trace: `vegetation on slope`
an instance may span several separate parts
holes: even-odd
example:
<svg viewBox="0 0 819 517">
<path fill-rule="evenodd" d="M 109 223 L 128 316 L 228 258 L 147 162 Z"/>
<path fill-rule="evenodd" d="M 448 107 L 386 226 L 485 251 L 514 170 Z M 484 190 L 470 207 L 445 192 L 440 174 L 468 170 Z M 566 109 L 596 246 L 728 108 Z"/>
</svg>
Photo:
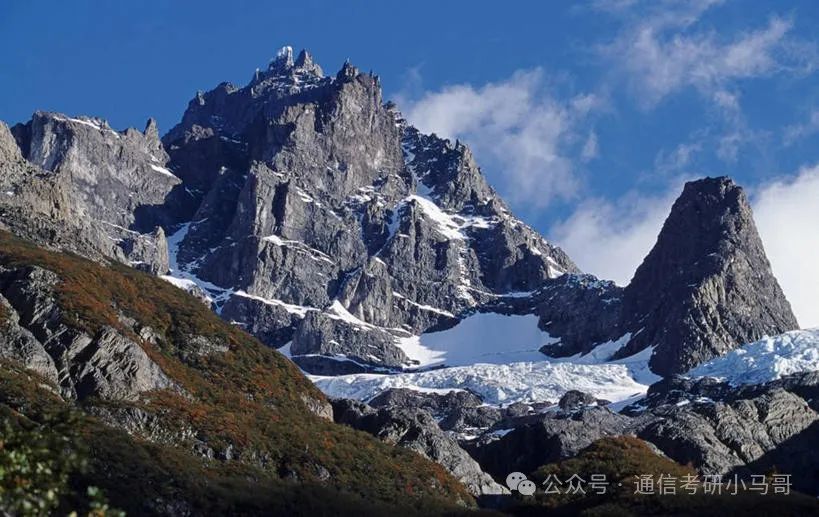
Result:
<svg viewBox="0 0 819 517">
<path fill-rule="evenodd" d="M 192 297 L 160 279 L 117 264 L 101 265 L 75 256 L 47 251 L 0 231 L 0 265 L 10 267 L 35 265 L 55 272 L 60 278 L 57 295 L 64 323 L 93 335 L 110 325 L 135 340 L 182 389 L 150 392 L 137 403 L 87 400 L 82 403 L 86 412 L 117 417 L 137 411 L 152 417 L 150 430 L 185 436 L 173 444 L 151 443 L 137 432 L 132 437 L 84 415 L 83 437 L 92 457 L 86 478 L 105 490 L 114 505 L 130 511 L 145 512 L 144 501 L 185 502 L 198 511 L 210 513 L 221 505 L 248 505 L 252 508 L 315 500 L 317 496 L 335 498 L 420 509 L 475 503 L 462 486 L 439 466 L 410 451 L 388 446 L 365 434 L 327 421 L 307 411 L 303 399 L 324 400 L 323 395 L 285 358 L 237 328 L 227 324 Z M 65 404 L 58 399 L 49 400 L 17 383 L 16 403 L 4 402 L 25 418 L 40 422 Z M 202 336 L 229 349 L 225 352 L 200 354 L 195 336 Z M 154 343 L 140 338 L 128 318 L 150 328 L 161 337 Z M 4 397 L 15 396 L 7 374 L 3 386 Z M 35 398 L 41 415 L 33 414 Z"/>
<path fill-rule="evenodd" d="M 532 476 L 539 490 L 533 497 L 519 499 L 521 504 L 513 509 L 513 513 L 520 515 L 542 514 L 546 508 L 550 515 L 679 515 L 718 516 L 743 514 L 752 512 L 756 515 L 786 516 L 811 515 L 819 514 L 819 505 L 814 498 L 795 493 L 788 495 L 773 495 L 773 490 L 767 495 L 740 489 L 735 496 L 732 489 L 724 489 L 721 494 L 704 491 L 701 476 L 686 486 L 685 478 L 692 480 L 697 473 L 692 467 L 680 465 L 654 451 L 648 444 L 636 438 L 623 436 L 600 439 L 575 457 L 541 467 Z M 569 493 L 566 481 L 575 475 L 589 483 L 593 475 L 604 475 L 608 485 L 604 494 L 584 485 L 585 493 Z M 649 491 L 637 492 L 637 486 L 640 476 L 650 476 L 654 487 Z M 554 479 L 562 480 L 561 493 L 545 494 L 545 487 Z M 674 490 L 661 489 L 658 483 L 660 476 L 673 480 Z"/>
</svg>

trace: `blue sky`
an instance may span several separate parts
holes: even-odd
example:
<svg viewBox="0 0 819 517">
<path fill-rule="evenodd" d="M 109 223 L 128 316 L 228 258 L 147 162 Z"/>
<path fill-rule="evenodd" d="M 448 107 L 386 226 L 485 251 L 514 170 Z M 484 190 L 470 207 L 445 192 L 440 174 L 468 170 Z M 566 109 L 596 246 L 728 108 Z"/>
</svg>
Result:
<svg viewBox="0 0 819 517">
<path fill-rule="evenodd" d="M 263 67 L 283 44 L 308 48 L 327 72 L 335 72 L 346 59 L 381 76 L 385 91 L 420 128 L 469 142 L 489 178 L 522 218 L 565 247 L 583 269 L 625 283 L 651 244 L 684 180 L 707 175 L 730 175 L 748 188 L 771 262 L 803 325 L 819 325 L 819 267 L 819 167 L 819 47 L 814 28 L 819 25 L 819 5 L 815 2 L 602 0 L 585 2 L 518 2 L 515 9 L 500 8 L 498 2 L 335 2 L 331 1 L 269 2 L 102 2 L 81 0 L 72 2 L 2 2 L 0 15 L 0 119 L 10 123 L 26 120 L 37 109 L 105 117 L 114 127 L 143 126 L 148 116 L 156 117 L 163 132 L 175 124 L 197 89 L 206 90 L 225 80 L 244 85 L 256 67 Z"/>
</svg>

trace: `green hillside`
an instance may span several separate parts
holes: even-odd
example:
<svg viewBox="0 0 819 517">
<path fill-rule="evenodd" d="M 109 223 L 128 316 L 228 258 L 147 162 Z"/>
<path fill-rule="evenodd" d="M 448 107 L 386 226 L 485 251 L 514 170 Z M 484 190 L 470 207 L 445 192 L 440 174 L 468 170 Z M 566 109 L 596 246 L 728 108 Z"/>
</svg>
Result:
<svg viewBox="0 0 819 517">
<path fill-rule="evenodd" d="M 94 335 L 107 325 L 134 339 L 180 388 L 147 392 L 135 403 L 87 398 L 76 407 L 82 414 L 73 417 L 77 449 L 88 462 L 84 472 L 72 472 L 68 483 L 73 493 L 83 495 L 88 485 L 100 487 L 112 506 L 137 514 L 188 508 L 192 513 L 281 511 L 316 514 L 338 507 L 379 512 L 391 506 L 437 513 L 475 504 L 464 488 L 439 466 L 412 452 L 383 444 L 370 436 L 333 423 L 310 412 L 304 400 L 321 405 L 326 399 L 288 360 L 239 329 L 224 322 L 196 299 L 158 278 L 116 264 L 100 265 L 72 255 L 50 252 L 0 232 L 0 267 L 9 268 L 37 266 L 54 272 L 61 278 L 56 292 L 64 324 Z M 13 424 L 54 434 L 61 428 L 50 423 L 76 404 L 60 397 L 48 383 L 6 361 L 0 368 L 0 408 Z M 150 423 L 129 434 L 102 422 L 127 422 L 136 415 Z M 226 345 L 227 351 L 202 354 L 193 335 Z M 134 331 L 134 324 L 151 327 L 160 339 L 144 340 Z M 163 443 L 163 435 L 176 437 Z"/>
</svg>

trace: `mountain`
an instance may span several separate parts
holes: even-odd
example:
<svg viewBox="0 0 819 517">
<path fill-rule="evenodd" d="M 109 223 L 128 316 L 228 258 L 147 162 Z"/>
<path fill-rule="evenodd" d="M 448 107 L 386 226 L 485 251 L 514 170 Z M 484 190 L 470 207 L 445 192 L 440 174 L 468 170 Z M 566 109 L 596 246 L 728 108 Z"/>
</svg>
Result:
<svg viewBox="0 0 819 517">
<path fill-rule="evenodd" d="M 702 179 L 686 183 L 663 226 L 656 243 L 625 288 L 595 284 L 596 292 L 587 291 L 574 304 L 581 304 L 581 310 L 575 311 L 546 306 L 542 317 L 553 323 L 545 326 L 552 334 L 563 337 L 559 342 L 547 345 L 543 350 L 547 354 L 561 356 L 588 352 L 599 342 L 625 335 L 625 343 L 612 355 L 612 359 L 623 359 L 651 347 L 650 369 L 660 375 L 682 373 L 701 363 L 751 341 L 799 328 L 790 306 L 772 272 L 754 222 L 750 205 L 742 189 L 728 177 Z M 590 312 L 598 316 L 597 324 L 576 321 Z"/>
<path fill-rule="evenodd" d="M 654 247 L 637 270 L 631 282 L 624 291 L 623 303 L 626 320 L 624 325 L 634 336 L 620 354 L 624 356 L 648 346 L 655 346 L 650 364 L 652 370 L 660 374 L 681 373 L 707 360 L 725 353 L 744 343 L 799 328 L 790 306 L 772 272 L 754 222 L 750 205 L 742 189 L 727 177 L 688 182 L 673 206 Z"/>
<path fill-rule="evenodd" d="M 14 162 L 14 170 L 4 176 L 6 195 L 0 202 L 3 225 L 32 240 L 94 258 L 109 257 L 157 274 L 205 300 L 226 320 L 241 326 L 270 346 L 283 347 L 303 369 L 317 374 L 407 370 L 428 366 L 424 353 L 431 336 L 481 313 L 537 316 L 542 352 L 556 358 L 588 353 L 607 342 L 622 345 L 609 356 L 619 360 L 653 346 L 650 368 L 657 374 L 679 373 L 746 342 L 799 327 L 767 263 L 744 193 L 727 178 L 688 183 L 661 232 L 657 244 L 626 289 L 581 273 L 565 253 L 517 219 L 486 181 L 467 146 L 413 129 L 392 104 L 382 102 L 379 79 L 346 63 L 336 75 L 327 77 L 305 50 L 295 57 L 285 46 L 265 71 L 257 71 L 244 88 L 225 83 L 191 100 L 180 122 L 160 140 L 153 120 L 143 130 L 113 131 L 103 120 L 37 112 L 29 123 L 0 131 L 7 163 Z"/>
<path fill-rule="evenodd" d="M 325 76 L 304 50 L 294 61 L 291 50 L 286 47 L 264 72 L 257 72 L 247 86 L 240 88 L 225 83 L 191 101 L 180 123 L 163 138 L 174 172 L 183 180 L 185 213 L 156 215 L 159 220 L 183 217 L 171 245 L 177 268 L 171 275 L 193 281 L 213 298 L 216 310 L 274 347 L 289 343 L 294 356 L 341 355 L 360 366 L 393 368 L 412 367 L 413 361 L 400 346 L 400 340 L 431 329 L 452 326 L 464 314 L 474 312 L 504 293 L 532 290 L 547 279 L 578 270 L 566 255 L 517 219 L 487 183 L 466 146 L 421 133 L 409 126 L 393 106 L 382 102 L 379 79 L 346 63 L 335 76 Z"/>
<path fill-rule="evenodd" d="M 626 288 L 582 272 L 564 252 L 518 219 L 485 179 L 468 146 L 416 130 L 382 94 L 379 78 L 345 63 L 335 75 L 327 75 L 308 53 L 285 48 L 243 87 L 225 83 L 192 98 L 179 124 L 161 137 L 153 119 L 142 129 L 115 130 L 98 118 L 37 111 L 28 123 L 0 127 L 0 373 L 7 391 L 0 405 L 22 435 L 33 429 L 48 440 L 63 440 L 47 423 L 65 413 L 80 421 L 79 449 L 90 448 L 90 467 L 72 493 L 99 485 L 117 506 L 138 514 L 292 511 L 316 490 L 336 506 L 377 514 L 407 505 L 421 513 L 510 500 L 503 482 L 511 469 L 533 475 L 545 464 L 581 457 L 608 436 L 638 436 L 673 460 L 710 474 L 754 473 L 780 465 L 804 477 L 798 488 L 815 493 L 816 481 L 805 461 L 817 421 L 815 339 L 799 327 L 768 263 L 743 189 L 725 177 L 687 182 L 646 259 Z M 159 491 L 164 476 L 172 488 Z"/>
</svg>

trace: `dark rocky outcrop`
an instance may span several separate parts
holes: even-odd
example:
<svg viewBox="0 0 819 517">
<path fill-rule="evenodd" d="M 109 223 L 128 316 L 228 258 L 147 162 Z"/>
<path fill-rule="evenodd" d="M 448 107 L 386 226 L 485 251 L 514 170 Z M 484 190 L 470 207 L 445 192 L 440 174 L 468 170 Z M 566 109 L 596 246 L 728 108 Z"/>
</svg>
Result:
<svg viewBox="0 0 819 517">
<path fill-rule="evenodd" d="M 384 391 L 370 400 L 368 404 L 375 408 L 387 407 L 410 408 L 417 408 L 426 410 L 438 418 L 444 417 L 453 411 L 466 407 L 473 408 L 482 405 L 483 401 L 476 395 L 467 391 L 451 391 L 443 394 L 435 393 L 425 393 L 403 388 L 393 388 Z"/>
<path fill-rule="evenodd" d="M 390 408 L 407 409 L 418 408 L 429 412 L 436 420 L 442 430 L 452 432 L 460 436 L 483 433 L 504 418 L 516 415 L 517 406 L 502 408 L 482 404 L 480 397 L 467 391 L 451 391 L 445 394 L 420 392 L 409 389 L 393 388 L 384 391 L 369 401 L 369 405 L 376 408 Z"/>
<path fill-rule="evenodd" d="M 176 250 L 181 268 L 226 291 L 212 291 L 214 299 L 227 292 L 216 305 L 224 317 L 240 324 L 273 347 L 292 341 L 291 352 L 297 355 L 348 355 L 357 363 L 376 368 L 412 367 L 396 340 L 431 329 L 452 326 L 466 312 L 495 301 L 501 293 L 536 289 L 546 280 L 577 269 L 567 256 L 511 215 L 508 208 L 486 182 L 467 146 L 418 132 L 390 104 L 382 101 L 379 77 L 362 73 L 347 62 L 335 76 L 326 76 L 306 52 L 294 60 L 287 50 L 264 71 L 259 71 L 245 87 L 223 84 L 191 101 L 181 123 L 162 138 L 175 172 L 185 182 L 185 197 L 153 219 L 187 224 L 183 226 L 165 224 L 169 233 L 182 229 Z M 360 322 L 339 317 L 334 304 Z"/>
<path fill-rule="evenodd" d="M 663 403 L 639 414 L 640 424 L 636 431 L 638 436 L 655 444 L 666 454 L 680 463 L 690 463 L 703 472 L 711 474 L 725 474 L 735 471 L 745 473 L 763 457 L 771 458 L 782 444 L 793 440 L 817 422 L 819 416 L 802 397 L 782 388 L 781 383 L 772 383 L 743 390 L 730 390 L 724 385 L 714 384 L 694 387 L 693 393 L 683 395 L 678 389 L 671 392 L 680 399 L 673 403 Z M 655 394 L 652 404 L 659 402 L 659 394 Z M 782 462 L 782 469 L 793 462 Z M 702 393 L 708 393 L 716 398 L 706 397 Z M 790 472 L 796 477 L 800 472 Z"/>
<path fill-rule="evenodd" d="M 427 411 L 416 408 L 401 408 L 393 406 L 387 406 L 377 409 L 360 402 L 344 399 L 332 400 L 334 421 L 367 432 L 388 443 L 410 449 L 442 465 L 466 486 L 473 495 L 482 496 L 509 493 L 506 489 L 492 480 L 457 442 L 440 429 L 435 420 Z"/>
<path fill-rule="evenodd" d="M 794 480 L 800 479 L 800 488 L 815 492 L 816 473 L 809 459 L 816 457 L 809 443 L 810 437 L 815 437 L 818 419 L 816 396 L 819 391 L 819 373 L 808 372 L 788 376 L 764 384 L 736 386 L 710 378 L 694 379 L 671 377 L 652 385 L 646 398 L 624 409 L 624 413 L 633 417 L 631 432 L 655 445 L 671 458 L 680 463 L 690 463 L 703 473 L 727 475 L 742 475 L 766 473 L 775 468 L 780 472 L 792 474 Z"/>
<path fill-rule="evenodd" d="M 462 442 L 462 446 L 480 463 L 484 470 L 495 476 L 514 471 L 531 472 L 542 464 L 573 456 L 580 450 L 601 437 L 627 435 L 640 437 L 676 463 L 692 465 L 701 474 L 731 476 L 735 474 L 747 479 L 752 474 L 763 474 L 774 471 L 791 474 L 795 486 L 810 493 L 815 492 L 819 477 L 815 468 L 816 453 L 811 441 L 817 436 L 819 417 L 815 407 L 819 374 L 811 372 L 789 376 L 765 384 L 734 387 L 709 378 L 694 380 L 675 376 L 651 386 L 647 398 L 626 408 L 621 415 L 607 409 L 567 402 L 594 403 L 593 398 L 571 393 L 564 398 L 561 409 L 500 420 L 477 439 Z"/>
<path fill-rule="evenodd" d="M 569 390 L 561 398 L 558 403 L 559 408 L 565 411 L 570 411 L 584 408 L 590 406 L 599 405 L 603 406 L 609 403 L 603 400 L 598 399 L 590 394 L 576 390 Z"/>
<path fill-rule="evenodd" d="M 727 177 L 689 181 L 674 204 L 653 248 L 638 269 L 629 285 L 624 289 L 591 277 L 566 276 L 546 284 L 535 298 L 542 327 L 561 340 L 543 347 L 542 352 L 554 356 L 566 356 L 588 352 L 599 344 L 626 336 L 627 341 L 613 358 L 628 357 L 650 346 L 655 348 L 649 364 L 654 373 L 665 375 L 685 372 L 703 362 L 767 335 L 774 335 L 798 328 L 796 320 L 772 272 L 754 223 L 750 206 L 743 190 Z"/>
<path fill-rule="evenodd" d="M 633 334 L 630 341 L 618 356 L 627 356 L 648 346 L 656 347 L 650 363 L 653 371 L 662 375 L 684 372 L 706 360 L 725 353 L 741 344 L 755 341 L 766 335 L 775 335 L 799 327 L 772 272 L 754 223 L 750 206 L 743 190 L 727 177 L 705 179 L 687 183 L 681 195 L 674 204 L 655 245 L 638 269 L 623 296 L 624 328 Z"/>
<path fill-rule="evenodd" d="M 539 318 L 539 326 L 560 340 L 555 343 L 544 346 L 541 351 L 550 356 L 559 357 L 589 352 L 598 344 L 617 339 L 624 334 L 622 327 L 622 289 L 609 281 L 600 280 L 591 275 L 565 275 L 556 279 L 548 281 L 533 298 L 536 304 L 535 312 Z"/>
<path fill-rule="evenodd" d="M 787 440 L 803 431 L 819 419 L 819 415 L 809 407 L 805 401 L 797 396 L 780 389 L 773 389 L 757 397 L 726 402 L 695 401 L 681 406 L 662 406 L 651 411 L 651 415 L 656 419 L 638 431 L 638 436 L 654 444 L 675 461 L 685 464 L 689 462 L 706 474 L 725 474 L 755 461 Z"/>
<path fill-rule="evenodd" d="M 625 434 L 631 423 L 631 419 L 601 407 L 590 407 L 568 412 L 560 411 L 547 413 L 504 422 L 497 425 L 509 428 L 498 438 L 493 438 L 488 441 L 479 440 L 465 443 L 464 447 L 480 464 L 489 473 L 499 478 L 504 478 L 510 472 L 531 472 L 541 465 L 570 457 L 600 438 L 607 436 L 617 436 Z"/>
</svg>

